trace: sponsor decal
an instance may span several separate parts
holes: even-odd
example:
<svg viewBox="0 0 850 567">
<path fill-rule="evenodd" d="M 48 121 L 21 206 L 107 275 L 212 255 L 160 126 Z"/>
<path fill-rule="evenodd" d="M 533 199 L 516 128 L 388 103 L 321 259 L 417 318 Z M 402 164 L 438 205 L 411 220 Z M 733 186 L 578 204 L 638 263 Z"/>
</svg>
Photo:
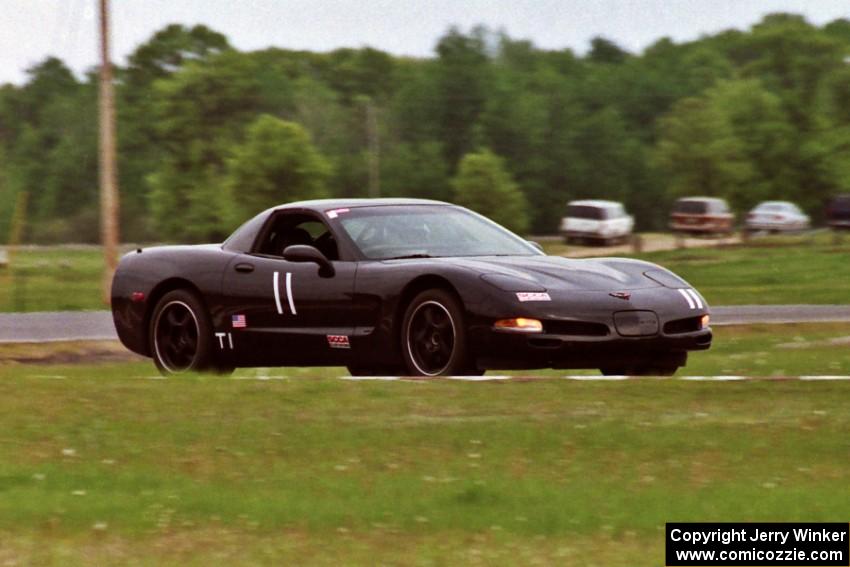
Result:
<svg viewBox="0 0 850 567">
<path fill-rule="evenodd" d="M 228 349 L 232 351 L 234 347 L 232 335 L 230 332 L 216 332 L 215 335 L 218 339 L 219 343 L 219 348 L 222 350 Z"/>
<path fill-rule="evenodd" d="M 328 218 L 334 219 L 338 217 L 340 215 L 346 213 L 350 211 L 350 209 L 346 208 L 342 208 L 338 209 L 335 209 L 327 211 L 326 212 Z"/>
<path fill-rule="evenodd" d="M 328 346 L 331 348 L 342 349 L 351 349 L 350 344 L 349 337 L 344 335 L 327 335 Z"/>
<path fill-rule="evenodd" d="M 546 292 L 516 292 L 517 299 L 521 302 L 546 301 L 551 301 L 550 295 Z"/>
<path fill-rule="evenodd" d="M 631 292 L 613 292 L 608 294 L 611 295 L 609 296 L 616 298 L 624 300 L 629 300 L 631 296 Z"/>
<path fill-rule="evenodd" d="M 232 328 L 247 328 L 246 318 L 244 314 L 239 314 L 237 315 L 232 315 Z"/>
</svg>

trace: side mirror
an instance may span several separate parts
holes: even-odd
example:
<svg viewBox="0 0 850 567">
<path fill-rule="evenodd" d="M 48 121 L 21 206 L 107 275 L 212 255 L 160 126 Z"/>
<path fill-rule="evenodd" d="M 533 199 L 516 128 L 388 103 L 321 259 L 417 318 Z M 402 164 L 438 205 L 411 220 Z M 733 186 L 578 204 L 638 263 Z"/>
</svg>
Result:
<svg viewBox="0 0 850 567">
<path fill-rule="evenodd" d="M 291 262 L 309 262 L 316 263 L 319 267 L 319 276 L 327 278 L 335 275 L 335 269 L 329 260 L 325 257 L 323 253 L 313 246 L 305 245 L 292 245 L 285 248 L 283 255 L 284 259 Z"/>
<path fill-rule="evenodd" d="M 541 252 L 545 252 L 541 244 L 535 241 L 529 240 L 527 240 L 528 243 Z"/>
</svg>

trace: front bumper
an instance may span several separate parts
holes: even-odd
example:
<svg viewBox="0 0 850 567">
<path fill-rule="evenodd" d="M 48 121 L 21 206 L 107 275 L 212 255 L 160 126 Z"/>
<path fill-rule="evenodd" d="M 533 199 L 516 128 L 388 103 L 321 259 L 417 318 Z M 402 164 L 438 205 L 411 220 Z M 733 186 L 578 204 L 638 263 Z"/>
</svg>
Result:
<svg viewBox="0 0 850 567">
<path fill-rule="evenodd" d="M 672 336 L 661 333 L 647 337 L 623 337 L 616 334 L 603 337 L 597 337 L 545 334 L 525 334 L 496 331 L 483 326 L 471 332 L 472 345 L 479 367 L 485 369 L 523 369 L 540 368 L 573 369 L 598 368 L 614 366 L 631 366 L 659 357 L 679 353 L 684 363 L 686 351 L 709 350 L 713 337 L 711 328 Z"/>
<path fill-rule="evenodd" d="M 747 230 L 754 231 L 790 231 L 799 230 L 806 227 L 804 224 L 798 223 L 761 221 L 756 221 L 750 222 L 748 221 L 745 226 Z"/>
<path fill-rule="evenodd" d="M 707 350 L 711 345 L 713 333 L 702 318 L 710 313 L 705 300 L 692 289 L 672 289 L 665 286 L 629 290 L 620 294 L 603 291 L 586 291 L 550 290 L 551 301 L 525 303 L 509 308 L 512 314 L 502 307 L 495 319 L 482 313 L 474 314 L 469 326 L 470 349 L 481 369 L 553 368 L 593 368 L 632 367 L 661 358 L 675 358 L 680 355 L 683 366 L 687 351 Z M 511 316 L 538 319 L 543 323 L 543 333 L 527 333 L 493 328 L 493 321 Z"/>
</svg>

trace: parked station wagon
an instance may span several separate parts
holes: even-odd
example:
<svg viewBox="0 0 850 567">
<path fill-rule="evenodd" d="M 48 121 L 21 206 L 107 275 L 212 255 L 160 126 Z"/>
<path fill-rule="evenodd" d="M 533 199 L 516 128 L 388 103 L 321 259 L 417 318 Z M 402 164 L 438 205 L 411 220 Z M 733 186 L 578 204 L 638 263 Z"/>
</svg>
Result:
<svg viewBox="0 0 850 567">
<path fill-rule="evenodd" d="M 679 198 L 675 203 L 670 216 L 670 228 L 675 232 L 680 233 L 710 235 L 727 234 L 733 233 L 734 216 L 725 200 L 719 198 L 701 197 Z"/>
<path fill-rule="evenodd" d="M 829 201 L 826 212 L 827 222 L 830 227 L 834 229 L 842 229 L 846 230 L 850 229 L 850 194 L 845 194 L 834 197 Z"/>
<path fill-rule="evenodd" d="M 566 216 L 561 220 L 560 232 L 568 243 L 576 241 L 590 241 L 605 244 L 619 240 L 624 240 L 631 234 L 634 223 L 634 218 L 627 214 L 622 204 L 618 202 L 603 200 L 577 200 L 568 202 Z"/>
</svg>

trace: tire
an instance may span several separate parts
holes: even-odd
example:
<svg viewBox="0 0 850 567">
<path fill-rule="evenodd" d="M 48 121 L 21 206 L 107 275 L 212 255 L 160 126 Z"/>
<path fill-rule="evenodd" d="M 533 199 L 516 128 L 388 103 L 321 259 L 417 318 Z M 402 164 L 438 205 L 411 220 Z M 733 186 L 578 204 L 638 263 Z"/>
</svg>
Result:
<svg viewBox="0 0 850 567">
<path fill-rule="evenodd" d="M 450 292 L 440 289 L 432 289 L 421 292 L 413 299 L 406 309 L 401 329 L 401 348 L 408 373 L 413 376 L 480 375 L 469 356 L 464 314 L 460 301 Z"/>
<path fill-rule="evenodd" d="M 187 290 L 179 289 L 165 294 L 158 302 L 153 312 L 149 329 L 149 343 L 151 347 L 151 355 L 158 370 L 165 376 L 200 371 L 211 370 L 226 373 L 229 367 L 218 369 L 213 365 L 213 331 L 209 316 L 197 295 Z"/>
</svg>

